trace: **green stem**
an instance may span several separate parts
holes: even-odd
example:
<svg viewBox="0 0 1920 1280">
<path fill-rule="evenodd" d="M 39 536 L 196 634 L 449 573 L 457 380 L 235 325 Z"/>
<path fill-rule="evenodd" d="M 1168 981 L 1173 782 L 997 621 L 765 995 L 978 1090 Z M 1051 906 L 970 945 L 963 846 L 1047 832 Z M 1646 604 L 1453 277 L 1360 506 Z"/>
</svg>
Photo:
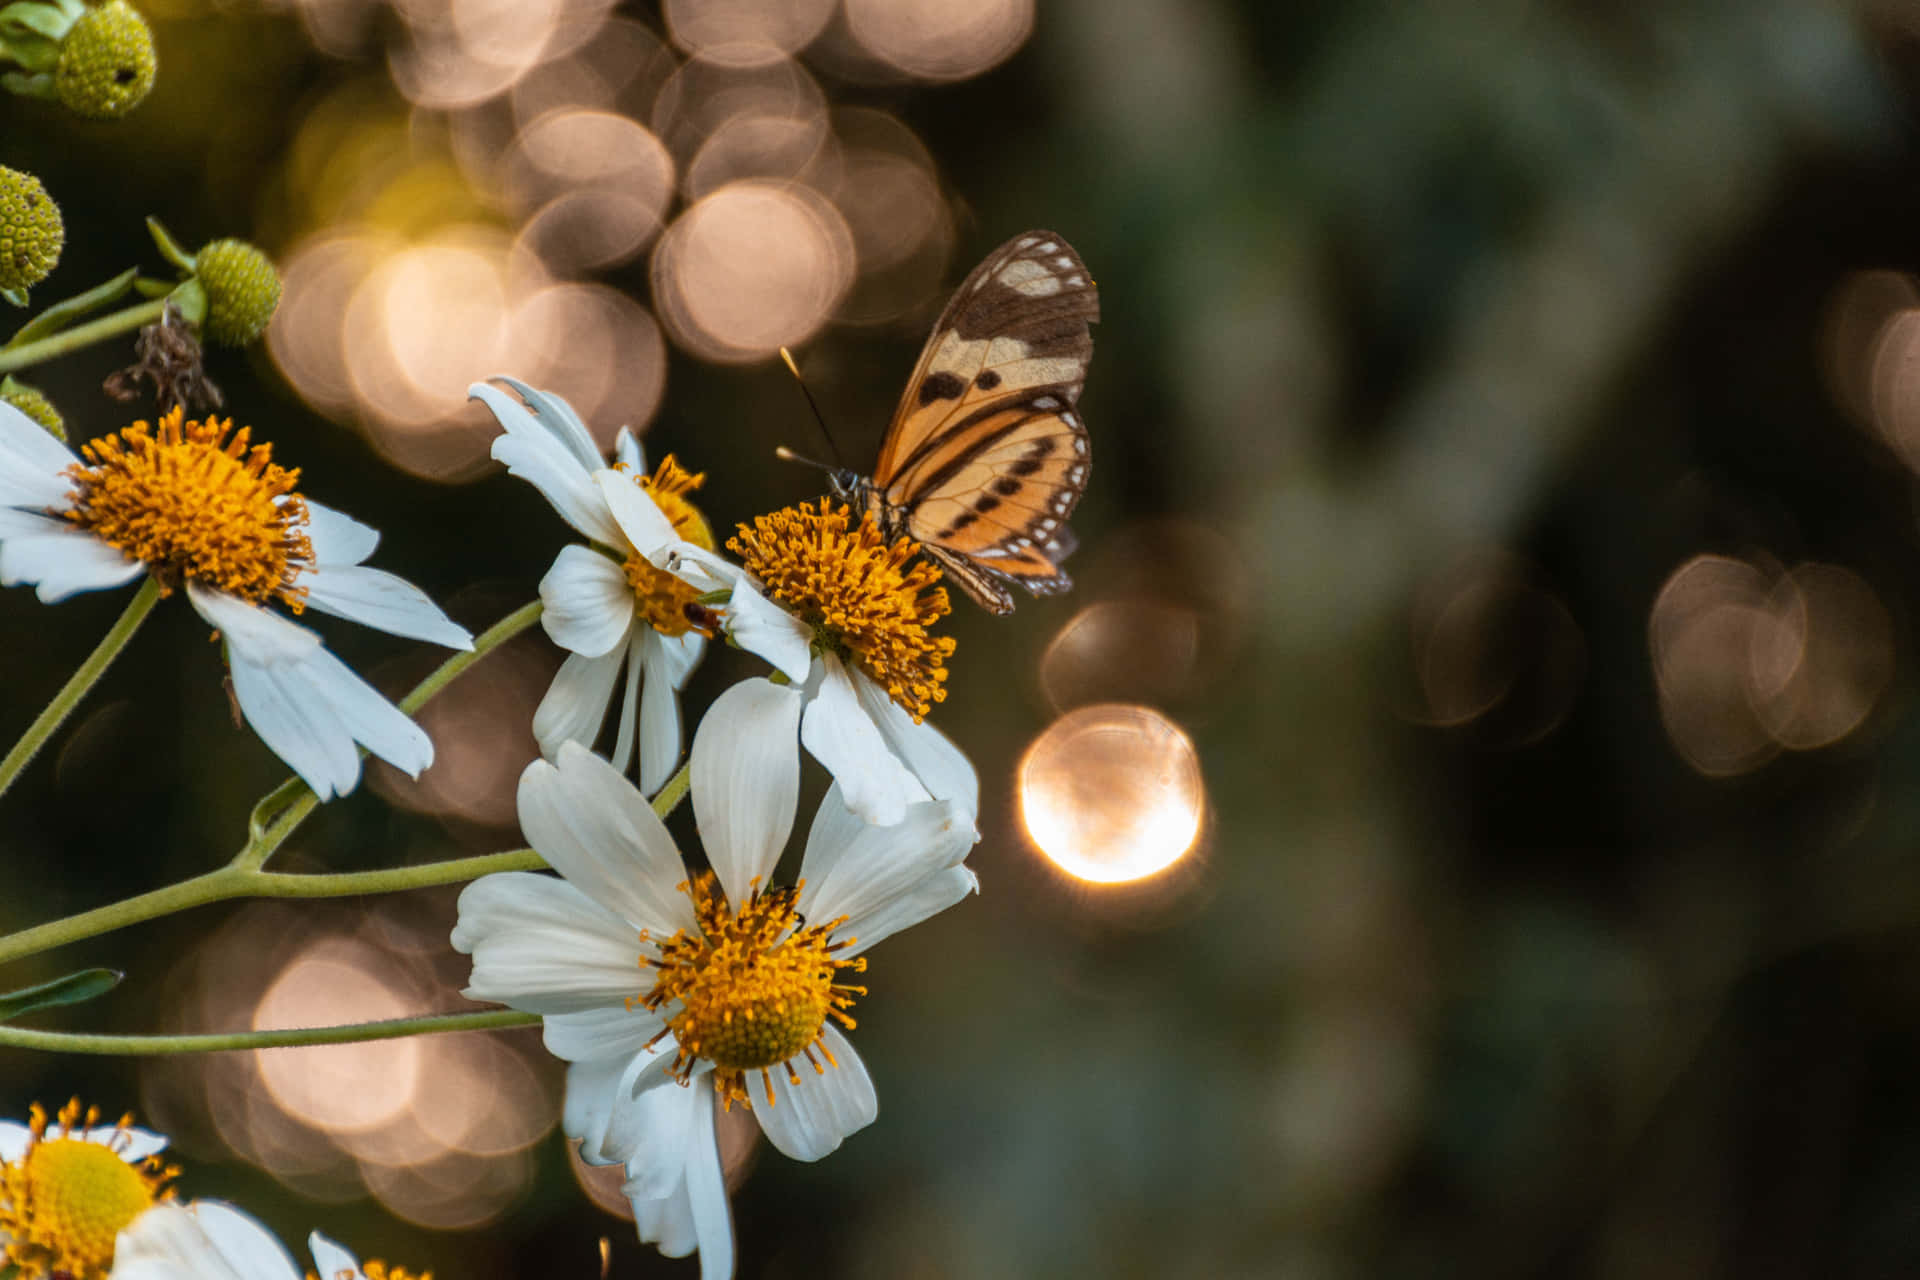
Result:
<svg viewBox="0 0 1920 1280">
<path fill-rule="evenodd" d="M 690 761 L 680 768 L 663 786 L 650 803 L 657 816 L 664 820 L 678 805 L 690 790 Z"/>
<path fill-rule="evenodd" d="M 113 626 L 0 763 L 0 795 L 4 793 L 116 658 L 160 598 L 160 585 L 154 578 L 148 576 Z"/>
<path fill-rule="evenodd" d="M 375 871 L 319 874 L 299 874 L 258 871 L 252 872 L 244 896 L 284 898 L 316 898 L 391 893 L 468 881 L 496 872 L 544 870 L 548 864 L 531 848 Z"/>
<path fill-rule="evenodd" d="M 333 1026 L 222 1033 L 174 1035 L 121 1035 L 50 1032 L 0 1025 L 0 1045 L 69 1053 L 117 1055 L 156 1055 L 350 1043 L 441 1033 L 508 1028 L 538 1024 L 540 1016 L 508 1009 L 454 1014 L 442 1014 Z"/>
<path fill-rule="evenodd" d="M 16 371 L 59 357 L 101 340 L 136 330 L 161 318 L 168 301 L 162 298 L 143 302 L 38 340 L 0 351 L 0 373 Z"/>
</svg>

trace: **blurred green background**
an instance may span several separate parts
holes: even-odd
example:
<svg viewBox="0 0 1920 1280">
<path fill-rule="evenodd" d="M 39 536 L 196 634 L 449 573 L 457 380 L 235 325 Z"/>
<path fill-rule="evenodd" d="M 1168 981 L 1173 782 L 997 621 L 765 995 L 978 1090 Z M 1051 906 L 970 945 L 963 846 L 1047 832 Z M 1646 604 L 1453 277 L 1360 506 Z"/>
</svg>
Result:
<svg viewBox="0 0 1920 1280">
<path fill-rule="evenodd" d="M 818 1166 L 750 1153 L 733 1200 L 742 1276 L 1898 1276 L 1920 1270 L 1920 728 L 1913 717 L 1920 349 L 1920 6 L 1900 1 L 1337 3 L 1120 0 L 670 4 L 167 0 L 150 8 L 162 64 L 154 95 L 123 123 L 83 123 L 35 100 L 5 103 L 0 162 L 38 174 L 64 207 L 69 247 L 41 302 L 155 258 L 139 219 L 156 214 L 185 243 L 248 236 L 288 267 L 288 296 L 268 344 L 209 360 L 230 411 L 303 471 L 303 490 L 384 530 L 374 563 L 418 582 L 475 631 L 526 601 L 569 532 L 533 490 L 485 464 L 485 422 L 460 406 L 467 381 L 501 371 L 553 387 L 709 475 L 706 509 L 723 526 L 816 492 L 772 447 L 822 448 L 770 341 L 790 341 L 848 457 L 867 460 L 948 288 L 994 244 L 1034 225 L 1064 234 L 1099 278 L 1104 312 L 1082 409 L 1095 443 L 1073 593 L 994 619 L 956 601 L 952 696 L 935 714 L 982 776 L 981 895 L 876 951 L 855 1039 L 880 1089 L 881 1120 Z M 554 1131 L 559 1073 L 526 1033 L 393 1047 L 157 1063 L 0 1053 L 4 1114 L 76 1094 L 174 1134 L 186 1195 L 232 1198 L 296 1244 L 316 1226 L 362 1252 L 448 1277 L 595 1276 L 605 1234 L 617 1276 L 691 1275 L 587 1200 Z M 287 771 L 231 720 L 205 625 L 171 602 L 0 807 L 0 927 L 29 925 L 209 869 L 241 845 L 249 806 Z M 130 971 L 119 992 L 37 1025 L 139 1032 L 335 1021 L 461 1006 L 450 893 L 390 901 L 215 906 L 19 964 L 9 987 L 95 963 Z M 517 846 L 511 783 L 534 749 L 525 723 L 559 657 L 537 632 L 482 666 L 428 713 L 441 761 L 416 785 L 385 771 L 310 822 L 282 855 L 288 868 L 350 870 Z M 1204 834 L 1187 858 L 1147 881 L 1098 886 L 1057 871 L 1022 829 L 1020 760 L 1059 715 L 1097 703 L 1152 709 L 1191 739 L 1205 786 Z M 23 588 L 0 593 L 0 734 L 23 728 L 125 603 L 121 594 L 44 607 Z M 33 372 L 83 439 L 142 415 L 98 391 L 128 350 L 100 347 Z M 319 618 L 330 646 L 391 692 L 439 660 L 416 646 Z M 785 237 L 740 248 L 712 212 L 743 182 L 774 201 Z M 688 718 L 754 663 L 718 652 L 688 689 Z M 1148 801 L 1120 787 L 1096 817 L 1128 830 Z"/>
</svg>

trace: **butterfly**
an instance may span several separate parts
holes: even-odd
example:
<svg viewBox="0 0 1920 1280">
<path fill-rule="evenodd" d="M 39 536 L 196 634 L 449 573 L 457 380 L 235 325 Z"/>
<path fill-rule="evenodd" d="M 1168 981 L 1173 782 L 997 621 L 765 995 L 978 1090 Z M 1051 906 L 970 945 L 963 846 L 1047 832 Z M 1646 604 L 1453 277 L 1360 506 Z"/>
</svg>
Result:
<svg viewBox="0 0 1920 1280">
<path fill-rule="evenodd" d="M 963 281 L 936 322 L 889 425 L 871 476 L 838 469 L 829 477 L 836 495 L 871 514 L 886 537 L 910 536 L 980 605 L 994 614 L 1011 613 L 1015 582 L 1035 596 L 1059 594 L 1073 585 L 1058 563 L 1078 544 L 1065 524 L 1084 491 L 1090 472 L 1089 436 L 1076 408 L 1093 348 L 1088 326 L 1099 318 L 1098 290 L 1076 252 L 1057 233 L 1035 230 L 1016 236 L 987 256 Z"/>
</svg>

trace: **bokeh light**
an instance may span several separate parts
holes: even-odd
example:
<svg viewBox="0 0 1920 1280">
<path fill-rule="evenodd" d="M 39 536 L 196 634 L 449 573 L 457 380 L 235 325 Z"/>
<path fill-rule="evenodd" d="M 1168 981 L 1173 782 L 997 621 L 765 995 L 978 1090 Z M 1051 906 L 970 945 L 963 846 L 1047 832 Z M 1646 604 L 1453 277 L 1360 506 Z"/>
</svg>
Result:
<svg viewBox="0 0 1920 1280">
<path fill-rule="evenodd" d="M 1033 0 L 846 0 L 845 13 L 851 33 L 867 53 L 904 74 L 928 81 L 954 81 L 978 75 L 1011 56 L 1031 34 L 1034 14 Z"/>
<path fill-rule="evenodd" d="M 1021 818 L 1029 839 L 1055 865 L 1079 879 L 1103 884 L 1141 880 L 1165 870 L 1189 852 L 1198 840 L 1206 810 L 1205 791 L 1194 743 L 1170 719 L 1145 706 L 1101 703 L 1072 711 L 1053 722 L 1028 748 L 1019 764 L 1016 785 Z"/>
<path fill-rule="evenodd" d="M 666 26 L 676 43 L 693 54 L 722 65 L 751 67 L 777 62 L 797 52 L 817 36 L 833 16 L 834 0 L 666 0 L 662 11 Z"/>
<path fill-rule="evenodd" d="M 756 181 L 728 184 L 691 207 L 672 224 L 653 257 L 653 295 L 661 319 L 678 344 L 712 361 L 735 363 L 759 360 L 806 340 L 827 322 L 853 279 L 854 253 L 850 233 L 837 211 L 820 194 L 800 185 Z"/>
</svg>

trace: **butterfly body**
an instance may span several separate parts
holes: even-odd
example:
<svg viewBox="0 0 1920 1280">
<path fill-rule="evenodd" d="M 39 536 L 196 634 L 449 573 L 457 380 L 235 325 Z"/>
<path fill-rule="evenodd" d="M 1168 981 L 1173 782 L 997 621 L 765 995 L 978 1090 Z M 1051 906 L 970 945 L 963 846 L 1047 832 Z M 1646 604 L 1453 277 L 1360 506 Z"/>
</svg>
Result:
<svg viewBox="0 0 1920 1280">
<path fill-rule="evenodd" d="M 1036 596 L 1058 594 L 1072 585 L 1058 563 L 1076 544 L 1066 524 L 1090 477 L 1090 439 L 1076 407 L 1093 347 L 1088 327 L 1099 315 L 1097 289 L 1077 254 L 1055 233 L 1029 230 L 996 249 L 963 281 L 936 323 L 889 427 L 871 478 L 843 470 L 830 476 L 835 493 L 871 514 L 888 537 L 911 536 L 981 607 L 1003 615 L 1014 607 L 1009 585 L 1017 583 Z"/>
</svg>

